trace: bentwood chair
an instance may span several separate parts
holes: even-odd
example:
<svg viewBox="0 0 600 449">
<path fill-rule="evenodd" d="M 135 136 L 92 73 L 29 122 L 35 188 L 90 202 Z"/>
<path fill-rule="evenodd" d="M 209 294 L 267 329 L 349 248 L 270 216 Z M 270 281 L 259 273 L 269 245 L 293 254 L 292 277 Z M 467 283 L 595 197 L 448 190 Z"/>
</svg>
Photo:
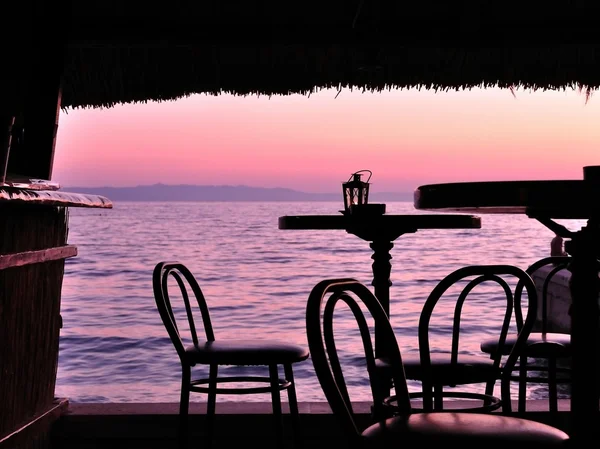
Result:
<svg viewBox="0 0 600 449">
<path fill-rule="evenodd" d="M 520 305 L 523 288 L 527 291 L 529 316 L 525 326 L 521 317 L 520 333 L 529 334 L 534 323 L 537 295 L 534 283 L 528 274 L 520 268 L 509 265 L 472 265 L 460 268 L 447 275 L 437 284 L 428 297 L 420 315 L 418 332 L 419 356 L 403 359 L 407 379 L 420 381 L 422 388 L 423 409 L 427 411 L 443 411 L 450 405 L 454 411 L 490 412 L 501 407 L 506 411 L 510 405 L 494 394 L 495 383 L 501 376 L 501 357 L 490 358 L 464 350 L 461 344 L 461 323 L 465 310 L 477 308 L 477 314 L 485 323 L 486 328 L 500 329 L 494 340 L 500 348 L 504 345 L 512 320 L 515 299 Z M 482 392 L 470 391 L 445 390 L 445 387 L 455 387 L 482 383 Z M 434 331 L 438 339 L 445 335 L 448 344 L 438 344 L 436 348 L 432 348 L 431 336 Z M 516 338 L 505 355 L 524 346 L 525 340 L 523 335 L 518 346 Z M 445 315 L 451 315 L 451 324 L 447 325 Z M 436 315 L 443 320 L 435 320 Z M 458 398 L 460 406 L 456 406 Z"/>
<path fill-rule="evenodd" d="M 182 372 L 181 388 L 179 441 L 182 446 L 187 445 L 189 396 L 190 392 L 208 393 L 207 410 L 206 446 L 211 447 L 217 394 L 247 394 L 270 393 L 271 397 L 275 424 L 275 435 L 278 448 L 283 446 L 282 409 L 280 391 L 287 390 L 295 442 L 299 443 L 298 409 L 292 365 L 307 359 L 309 354 L 306 348 L 288 342 L 268 340 L 258 341 L 250 339 L 230 340 L 215 339 L 208 307 L 204 296 L 194 276 L 183 264 L 176 262 L 159 262 L 153 271 L 153 287 L 156 304 L 164 325 L 180 359 Z M 219 367 L 226 365 L 242 367 L 261 366 L 268 370 L 269 376 L 263 377 L 254 375 L 240 376 L 219 376 Z M 200 312 L 205 335 L 204 339 L 198 338 L 190 296 L 190 291 L 195 298 Z M 208 378 L 192 378 L 192 368 L 197 365 L 205 365 L 209 372 Z M 180 293 L 184 310 L 174 308 L 171 301 L 170 286 Z M 176 316 L 178 311 L 187 316 L 187 325 L 178 326 Z M 184 342 L 182 331 L 189 326 L 189 341 Z M 279 366 L 283 366 L 285 378 L 279 378 Z M 234 387 L 220 387 L 226 383 Z"/>
<path fill-rule="evenodd" d="M 561 447 L 569 441 L 568 435 L 560 430 L 538 422 L 491 413 L 427 412 L 413 413 L 401 356 L 394 332 L 385 312 L 378 301 L 366 286 L 353 279 L 332 279 L 322 281 L 313 288 L 308 299 L 306 314 L 306 324 L 309 349 L 317 377 L 333 413 L 337 417 L 351 448 L 356 449 L 380 448 L 384 449 L 418 447 L 428 443 L 438 443 L 448 447 L 458 444 L 474 447 L 481 445 L 510 448 L 542 448 Z M 362 430 L 358 425 L 337 350 L 333 322 L 335 308 L 338 303 L 344 303 L 349 307 L 358 326 L 366 361 L 366 368 L 372 393 L 376 387 L 375 383 L 380 379 L 376 368 L 372 334 L 367 318 L 371 316 L 379 335 L 384 339 L 387 347 L 397 406 L 397 415 L 386 419 L 378 420 Z"/>
<path fill-rule="evenodd" d="M 531 275 L 544 266 L 551 266 L 542 284 L 538 312 L 538 320 L 536 332 L 531 332 L 524 346 L 519 352 L 519 363 L 510 369 L 518 374 L 511 375 L 510 380 L 518 382 L 519 389 L 518 400 L 518 412 L 526 412 L 526 388 L 528 383 L 548 384 L 548 396 L 549 412 L 558 412 L 558 404 L 557 383 L 570 383 L 570 370 L 568 366 L 559 367 L 557 362 L 561 360 L 568 360 L 572 354 L 570 333 L 549 332 L 548 317 L 548 289 L 551 281 L 557 273 L 566 269 L 571 260 L 570 256 L 551 256 L 539 260 L 528 267 L 526 271 Z M 496 338 L 484 340 L 481 344 L 481 350 L 496 362 L 511 352 L 516 340 L 515 336 L 509 336 L 502 345 Z M 523 313 L 519 299 L 522 289 L 520 285 L 520 290 L 516 290 L 515 313 L 517 331 L 523 327 Z M 531 357 L 532 363 L 528 362 Z"/>
</svg>

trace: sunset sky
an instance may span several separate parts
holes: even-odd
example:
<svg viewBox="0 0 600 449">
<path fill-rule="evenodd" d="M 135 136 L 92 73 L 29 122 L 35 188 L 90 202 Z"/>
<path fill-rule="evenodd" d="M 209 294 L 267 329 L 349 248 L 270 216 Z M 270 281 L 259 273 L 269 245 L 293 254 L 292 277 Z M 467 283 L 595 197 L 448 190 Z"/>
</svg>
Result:
<svg viewBox="0 0 600 449">
<path fill-rule="evenodd" d="M 286 187 L 309 192 L 336 192 L 352 172 L 363 169 L 372 170 L 372 191 L 411 191 L 420 184 L 460 181 L 546 179 L 582 179 L 582 166 L 600 164 L 600 98 L 592 96 L 586 104 L 585 95 L 576 91 L 527 92 L 495 89 L 443 92 L 409 90 L 374 93 L 328 90 L 307 96 L 247 97 L 196 95 L 171 102 L 121 105 L 108 109 L 81 109 L 62 111 L 60 118 L 52 180 L 64 186 L 129 186 L 155 184 L 244 185 L 264 187 Z"/>
</svg>

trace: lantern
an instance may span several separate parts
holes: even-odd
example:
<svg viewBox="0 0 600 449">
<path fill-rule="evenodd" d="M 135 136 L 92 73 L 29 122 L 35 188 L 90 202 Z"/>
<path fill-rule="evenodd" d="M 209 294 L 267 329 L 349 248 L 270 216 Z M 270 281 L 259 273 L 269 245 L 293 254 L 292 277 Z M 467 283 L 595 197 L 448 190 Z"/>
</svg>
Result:
<svg viewBox="0 0 600 449">
<path fill-rule="evenodd" d="M 351 214 L 354 209 L 368 204 L 369 183 L 372 173 L 370 170 L 361 170 L 351 175 L 348 181 L 342 184 L 343 188 L 344 207 L 345 213 Z M 361 177 L 363 173 L 368 173 L 369 176 L 366 181 L 362 181 Z"/>
</svg>

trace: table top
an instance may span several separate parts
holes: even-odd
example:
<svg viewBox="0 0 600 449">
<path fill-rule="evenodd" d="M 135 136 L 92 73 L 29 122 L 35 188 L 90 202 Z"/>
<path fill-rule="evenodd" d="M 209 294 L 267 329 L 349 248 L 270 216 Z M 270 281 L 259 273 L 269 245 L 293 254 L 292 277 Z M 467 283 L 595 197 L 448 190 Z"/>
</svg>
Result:
<svg viewBox="0 0 600 449">
<path fill-rule="evenodd" d="M 532 216 L 561 219 L 584 219 L 600 215 L 600 182 L 580 180 L 548 180 L 544 181 L 511 181 L 465 182 L 423 185 L 417 188 L 414 193 L 414 205 L 416 209 L 449 212 L 463 212 L 481 214 L 501 213 L 506 214 L 525 214 Z"/>
<path fill-rule="evenodd" d="M 385 228 L 401 230 L 405 232 L 415 232 L 420 229 L 462 229 L 466 228 L 477 229 L 481 227 L 481 221 L 479 217 L 463 214 L 448 215 L 444 214 L 418 214 L 390 215 L 386 214 L 361 216 L 356 217 L 340 214 L 338 215 L 315 215 L 281 216 L 278 221 L 279 229 L 308 230 L 342 230 L 356 227 Z"/>
</svg>

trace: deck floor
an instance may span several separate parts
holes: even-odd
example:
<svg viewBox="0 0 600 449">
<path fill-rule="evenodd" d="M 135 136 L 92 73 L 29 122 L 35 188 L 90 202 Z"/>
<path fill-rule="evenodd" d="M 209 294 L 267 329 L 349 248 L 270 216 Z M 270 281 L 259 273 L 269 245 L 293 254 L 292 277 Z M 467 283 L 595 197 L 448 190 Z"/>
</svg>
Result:
<svg viewBox="0 0 600 449">
<path fill-rule="evenodd" d="M 117 448 L 132 449 L 177 448 L 178 403 L 156 404 L 119 404 L 69 404 L 68 412 L 55 423 L 52 438 L 54 449 L 113 449 Z M 276 448 L 275 444 L 270 403 L 248 403 L 226 402 L 217 404 L 217 412 L 212 449 L 222 449 L 247 447 Z M 319 449 L 328 449 L 340 447 L 340 440 L 344 439 L 331 412 L 327 403 L 299 403 L 302 448 Z M 558 414 L 550 415 L 545 401 L 528 401 L 525 417 L 550 424 L 568 432 L 569 400 L 560 400 Z M 190 403 L 190 447 L 207 448 L 204 437 L 206 403 Z M 354 408 L 360 418 L 366 424 L 369 420 L 370 405 L 366 403 L 357 403 Z M 284 415 L 284 425 L 286 436 L 286 448 L 294 448 L 289 416 Z M 284 414 L 288 411 L 284 403 Z"/>
</svg>

